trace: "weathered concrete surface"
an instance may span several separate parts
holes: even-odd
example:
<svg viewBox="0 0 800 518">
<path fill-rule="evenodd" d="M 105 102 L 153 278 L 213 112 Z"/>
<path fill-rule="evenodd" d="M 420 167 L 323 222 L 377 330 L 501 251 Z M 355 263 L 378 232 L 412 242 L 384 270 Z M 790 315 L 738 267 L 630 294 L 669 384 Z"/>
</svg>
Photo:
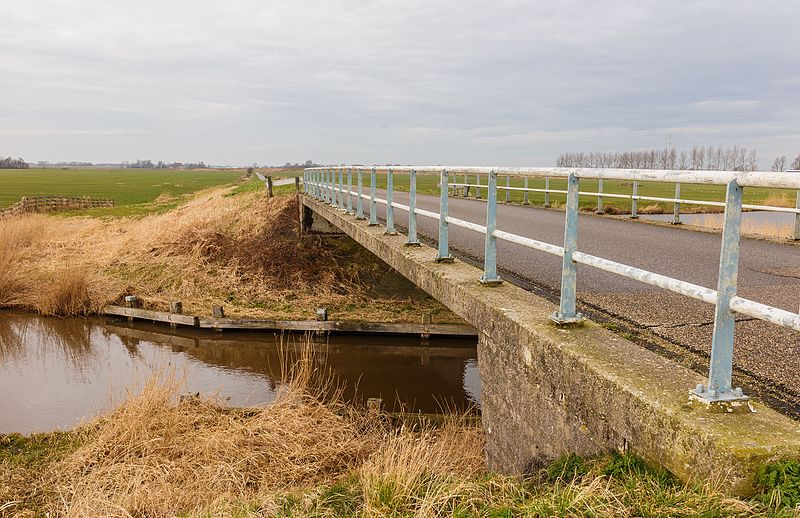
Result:
<svg viewBox="0 0 800 518">
<path fill-rule="evenodd" d="M 605 450 L 629 448 L 651 462 L 662 465 L 685 480 L 726 480 L 724 487 L 734 494 L 749 494 L 753 489 L 753 473 L 759 464 L 780 457 L 800 457 L 800 424 L 756 402 L 754 414 L 714 414 L 688 404 L 688 389 L 704 380 L 701 376 L 658 355 L 641 348 L 592 323 L 572 329 L 558 328 L 548 320 L 555 307 L 541 298 L 507 283 L 497 288 L 482 287 L 478 281 L 481 271 L 464 263 L 436 264 L 434 250 L 429 247 L 404 247 L 405 236 L 384 236 L 382 226 L 375 227 L 306 197 L 303 202 L 477 328 L 481 336 L 478 349 L 479 369 L 481 374 L 483 423 L 487 433 L 487 460 L 491 469 L 520 475 L 567 452 L 589 454 Z"/>
</svg>

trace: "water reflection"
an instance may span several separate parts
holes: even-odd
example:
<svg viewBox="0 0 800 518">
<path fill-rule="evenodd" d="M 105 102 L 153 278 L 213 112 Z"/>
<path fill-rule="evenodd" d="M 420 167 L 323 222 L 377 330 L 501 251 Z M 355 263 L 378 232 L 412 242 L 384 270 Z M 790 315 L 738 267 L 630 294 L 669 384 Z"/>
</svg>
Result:
<svg viewBox="0 0 800 518">
<path fill-rule="evenodd" d="M 25 433 L 71 427 L 83 419 L 107 410 L 134 386 L 160 367 L 170 366 L 187 373 L 187 391 L 218 394 L 237 407 L 271 402 L 281 376 L 282 350 L 299 351 L 302 339 L 296 335 L 282 338 L 272 333 L 227 332 L 217 335 L 191 330 L 170 331 L 169 327 L 83 319 L 57 319 L 17 313 L 0 312 L 0 434 L 14 431 Z M 426 412 L 439 410 L 443 404 L 460 408 L 479 403 L 480 393 L 474 339 L 432 339 L 426 347 L 416 338 L 379 336 L 375 337 L 319 337 L 311 345 L 318 361 L 332 371 L 344 387 L 346 397 L 359 401 L 369 397 L 382 397 L 389 409 L 409 408 Z"/>
</svg>

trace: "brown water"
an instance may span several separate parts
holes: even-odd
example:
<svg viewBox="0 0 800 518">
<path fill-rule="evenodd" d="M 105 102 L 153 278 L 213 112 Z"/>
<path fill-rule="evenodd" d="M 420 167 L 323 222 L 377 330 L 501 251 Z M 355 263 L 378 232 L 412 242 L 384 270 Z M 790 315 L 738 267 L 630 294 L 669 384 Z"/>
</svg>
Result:
<svg viewBox="0 0 800 518">
<path fill-rule="evenodd" d="M 0 312 L 0 433 L 18 432 L 25 433 L 69 428 L 86 419 L 108 411 L 156 369 L 173 366 L 187 377 L 186 391 L 208 395 L 217 394 L 233 406 L 249 406 L 270 403 L 280 381 L 282 350 L 299 347 L 304 337 L 295 335 L 281 337 L 273 333 L 226 332 L 220 334 L 183 329 L 172 332 L 168 326 L 74 318 L 66 319 L 46 318 L 24 313 Z M 346 398 L 361 401 L 369 397 L 381 397 L 389 410 L 402 408 L 431 412 L 439 411 L 443 404 L 463 408 L 480 403 L 480 386 L 477 370 L 475 339 L 431 339 L 425 347 L 418 337 L 360 336 L 338 335 L 315 341 L 312 346 L 320 363 L 326 364 L 344 386 Z"/>
</svg>

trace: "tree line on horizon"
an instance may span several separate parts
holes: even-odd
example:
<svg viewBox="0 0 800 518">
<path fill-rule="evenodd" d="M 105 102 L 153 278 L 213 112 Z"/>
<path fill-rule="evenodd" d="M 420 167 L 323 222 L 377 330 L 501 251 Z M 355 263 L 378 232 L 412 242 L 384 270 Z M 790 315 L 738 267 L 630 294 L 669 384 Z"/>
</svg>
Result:
<svg viewBox="0 0 800 518">
<path fill-rule="evenodd" d="M 635 151 L 613 152 L 573 152 L 560 154 L 556 161 L 556 167 L 601 168 L 689 170 L 752 171 L 758 170 L 757 151 L 734 145 L 733 147 L 695 146 L 690 150 L 682 150 L 666 147 L 660 150 L 656 149 Z M 779 156 L 771 164 L 771 171 L 786 171 L 787 156 Z M 789 169 L 800 169 L 800 154 L 791 165 Z"/>
<path fill-rule="evenodd" d="M 27 169 L 29 166 L 26 161 L 21 158 L 16 158 L 10 157 L 0 157 L 0 169 Z"/>
</svg>

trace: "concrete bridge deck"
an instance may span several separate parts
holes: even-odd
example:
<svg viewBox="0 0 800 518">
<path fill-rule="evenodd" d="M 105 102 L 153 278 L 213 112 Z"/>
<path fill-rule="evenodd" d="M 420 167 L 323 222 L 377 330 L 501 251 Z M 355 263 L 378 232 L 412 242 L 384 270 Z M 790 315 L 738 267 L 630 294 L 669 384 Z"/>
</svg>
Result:
<svg viewBox="0 0 800 518">
<path fill-rule="evenodd" d="M 688 480 L 719 480 L 730 494 L 749 494 L 753 489 L 754 472 L 759 465 L 782 457 L 800 458 L 800 423 L 756 402 L 750 403 L 755 412 L 720 413 L 689 399 L 689 388 L 704 380 L 704 376 L 640 347 L 592 322 L 576 327 L 558 328 L 549 318 L 556 305 L 509 283 L 492 288 L 479 284 L 480 270 L 466 263 L 442 264 L 435 262 L 437 252 L 428 246 L 405 247 L 405 235 L 384 236 L 383 226 L 369 227 L 367 223 L 309 197 L 303 197 L 305 224 L 320 217 L 347 234 L 477 328 L 479 332 L 478 360 L 482 387 L 483 424 L 487 434 L 487 456 L 490 467 L 505 472 L 524 473 L 567 452 L 589 454 L 611 449 L 628 449 Z"/>
<path fill-rule="evenodd" d="M 593 268 L 578 266 L 578 297 L 586 313 L 600 312 L 620 321 L 647 341 L 703 372 L 707 371 L 714 311 L 711 305 Z M 579 220 L 579 250 L 592 254 L 711 288 L 716 287 L 719 264 L 720 235 L 581 213 Z M 800 416 L 800 338 L 797 332 L 740 315 L 737 319 L 734 360 L 736 385 L 769 400 L 776 408 L 795 416 Z M 742 238 L 738 287 L 741 295 L 753 300 L 795 312 L 800 288 L 800 246 L 762 240 Z M 503 241 L 498 241 L 498 267 L 511 281 L 521 285 L 532 284 L 540 295 L 557 297 L 561 279 L 561 258 Z M 564 242 L 564 210 L 498 204 L 498 228 L 519 235 L 559 245 Z M 453 254 L 483 262 L 484 236 L 464 228 L 450 226 L 450 246 Z M 450 197 L 450 216 L 485 225 L 485 201 Z M 418 234 L 431 240 L 436 240 L 438 222 L 429 218 L 417 217 Z M 438 212 L 438 196 L 417 194 L 417 208 Z M 408 216 L 406 211 L 394 210 L 396 224 L 405 227 Z M 408 204 L 408 193 L 395 191 L 395 202 Z M 378 204 L 378 217 L 385 218 L 385 206 Z M 379 197 L 385 197 L 385 191 L 379 191 Z"/>
</svg>

